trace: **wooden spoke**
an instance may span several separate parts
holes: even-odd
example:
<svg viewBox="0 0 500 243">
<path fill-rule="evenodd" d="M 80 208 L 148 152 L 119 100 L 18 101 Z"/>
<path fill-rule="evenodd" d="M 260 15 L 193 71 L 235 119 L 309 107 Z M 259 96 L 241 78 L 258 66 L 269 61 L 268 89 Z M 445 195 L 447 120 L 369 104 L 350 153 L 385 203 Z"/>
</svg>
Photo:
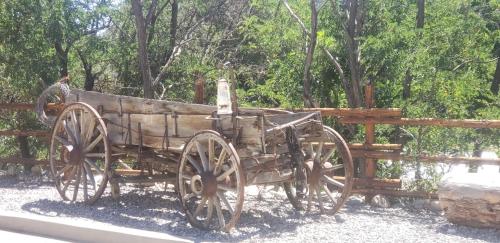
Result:
<svg viewBox="0 0 500 243">
<path fill-rule="evenodd" d="M 71 139 L 71 141 L 75 142 L 76 144 L 76 138 L 74 134 L 74 132 L 67 123 L 66 120 L 63 120 L 63 125 L 66 132 Z"/>
<path fill-rule="evenodd" d="M 217 176 L 217 181 L 221 181 L 225 179 L 226 177 L 230 175 L 234 172 L 236 171 L 236 167 L 231 167 L 231 168 L 227 170 L 223 173 L 221 175 Z"/>
<path fill-rule="evenodd" d="M 321 178 L 326 181 L 326 182 L 335 186 L 343 188 L 345 186 L 344 184 L 329 177 L 325 175 L 321 175 L 323 176 Z"/>
<path fill-rule="evenodd" d="M 218 183 L 217 188 L 225 191 L 230 191 L 235 193 L 237 192 L 237 188 L 235 188 L 228 186 L 219 184 Z"/>
<path fill-rule="evenodd" d="M 71 182 L 74 178 L 76 173 L 77 173 L 77 167 L 75 166 L 73 166 L 73 168 L 71 172 L 70 173 L 66 182 L 66 184 L 62 183 L 64 186 L 62 190 L 65 193 L 68 187 L 71 183 Z"/>
<path fill-rule="evenodd" d="M 66 166 L 62 168 L 55 176 L 55 178 L 59 178 L 63 173 L 68 171 L 72 166 L 73 165 L 68 165 L 70 164 L 66 165 L 64 165 Z"/>
<path fill-rule="evenodd" d="M 217 162 L 213 171 L 213 174 L 216 175 L 219 173 L 223 163 L 226 158 L 227 152 L 226 150 L 222 150 L 217 160 Z"/>
<path fill-rule="evenodd" d="M 78 193 L 80 181 L 81 179 L 81 175 L 82 173 L 81 168 L 80 166 L 76 166 L 77 170 L 77 176 L 75 182 L 72 201 L 76 201 Z"/>
<path fill-rule="evenodd" d="M 207 197 L 203 197 L 201 200 L 201 201 L 198 205 L 195 211 L 193 216 L 196 218 L 201 212 L 201 211 L 204 207 L 206 203 L 208 200 L 208 198 Z"/>
<path fill-rule="evenodd" d="M 219 198 L 216 198 L 214 201 L 214 203 L 216 211 L 219 224 L 220 228 L 223 228 L 225 225 L 225 221 L 224 217 L 220 203 Z"/>
<path fill-rule="evenodd" d="M 208 226 L 213 215 L 214 203 L 214 198 L 212 197 L 208 199 L 207 214 L 206 219 L 205 217 L 204 223 L 205 227 L 209 227 Z"/>
<path fill-rule="evenodd" d="M 84 201 L 88 200 L 88 188 L 87 177 L 87 173 L 85 169 L 82 164 L 82 168 L 81 166 L 80 169 L 82 172 L 82 181 L 83 191 Z"/>
<path fill-rule="evenodd" d="M 93 136 L 96 123 L 95 119 L 92 116 L 91 118 L 86 121 L 88 121 L 88 125 L 85 130 L 86 131 L 84 137 L 83 136 L 84 141 L 89 141 L 92 137 Z"/>
<path fill-rule="evenodd" d="M 324 213 L 325 209 L 324 209 L 322 200 L 320 191 L 319 184 L 315 189 L 318 202 L 321 214 L 322 213 Z"/>
<path fill-rule="evenodd" d="M 107 154 L 103 153 L 87 153 L 86 152 L 85 157 L 90 158 L 105 158 L 105 155 Z"/>
<path fill-rule="evenodd" d="M 191 193 L 187 194 L 182 198 L 187 201 L 192 198 L 196 196 L 198 194 L 194 193 Z"/>
<path fill-rule="evenodd" d="M 323 164 L 329 159 L 330 159 L 337 150 L 335 147 L 333 148 L 327 152 L 325 156 L 321 159 L 321 164 Z"/>
<path fill-rule="evenodd" d="M 336 199 L 335 198 L 330 191 L 327 185 L 325 184 L 323 184 L 323 189 L 327 195 L 333 203 L 336 203 Z"/>
<path fill-rule="evenodd" d="M 96 189 L 96 184 L 95 179 L 92 172 L 90 167 L 88 163 L 83 163 L 84 170 L 85 170 L 89 178 L 91 183 L 92 183 L 93 189 L 94 191 L 98 189 Z"/>
<path fill-rule="evenodd" d="M 99 174 L 103 175 L 103 171 L 95 164 L 96 163 L 88 159 L 85 159 L 85 162 L 89 165 L 93 167 Z"/>
<path fill-rule="evenodd" d="M 309 188 L 308 195 L 307 207 L 307 211 L 310 211 L 312 206 L 312 201 L 314 192 L 315 191 L 310 189 L 312 188 Z"/>
<path fill-rule="evenodd" d="M 217 191 L 217 195 L 218 197 L 224 204 L 227 208 L 231 215 L 235 214 L 234 213 L 234 211 L 231 205 L 227 199 L 224 194 L 224 192 L 218 191 Z"/>
<path fill-rule="evenodd" d="M 317 149 L 315 154 L 314 161 L 319 161 L 322 154 L 323 146 L 324 142 L 320 142 Z"/>
<path fill-rule="evenodd" d="M 200 142 L 196 141 L 195 140 L 195 144 L 199 155 L 201 160 L 202 160 L 202 164 L 203 168 L 204 171 L 208 171 L 209 167 L 209 162 L 206 156 L 206 151 L 203 147 Z"/>
<path fill-rule="evenodd" d="M 73 145 L 67 140 L 64 138 L 57 135 L 55 135 L 54 138 L 68 149 L 68 151 L 71 151 L 73 149 Z"/>
<path fill-rule="evenodd" d="M 324 173 L 325 173 L 341 169 L 344 169 L 344 165 L 342 164 L 338 164 L 336 165 L 332 165 L 334 166 L 324 168 L 322 171 Z"/>
<path fill-rule="evenodd" d="M 80 117 L 79 115 L 80 119 L 79 125 L 81 126 L 79 128 L 81 140 L 85 142 L 86 141 L 85 137 L 86 133 L 86 129 L 85 126 L 87 122 L 87 116 L 86 116 L 84 111 L 82 110 L 79 111 Z"/>
<path fill-rule="evenodd" d="M 71 122 L 73 126 L 74 138 L 75 136 L 77 142 L 78 144 L 81 140 L 79 128 L 79 120 L 77 119 L 75 110 L 73 110 L 70 112 L 71 118 Z"/>
<path fill-rule="evenodd" d="M 209 138 L 208 141 L 208 170 L 211 171 L 212 171 L 214 164 L 213 165 L 214 161 L 215 151 L 214 142 L 213 140 Z"/>
<path fill-rule="evenodd" d="M 307 149 L 308 151 L 309 156 L 310 154 L 310 158 L 313 158 L 314 154 L 314 152 L 313 143 L 308 143 Z"/>
<path fill-rule="evenodd" d="M 203 171 L 203 170 L 200 166 L 198 161 L 197 161 L 190 155 L 186 155 L 186 157 L 191 165 L 195 168 L 198 173 L 202 173 Z"/>
<path fill-rule="evenodd" d="M 103 136 L 102 134 L 98 134 L 100 135 L 90 143 L 88 145 L 85 149 L 84 152 L 87 153 L 91 151 L 101 140 L 102 142 Z"/>
</svg>

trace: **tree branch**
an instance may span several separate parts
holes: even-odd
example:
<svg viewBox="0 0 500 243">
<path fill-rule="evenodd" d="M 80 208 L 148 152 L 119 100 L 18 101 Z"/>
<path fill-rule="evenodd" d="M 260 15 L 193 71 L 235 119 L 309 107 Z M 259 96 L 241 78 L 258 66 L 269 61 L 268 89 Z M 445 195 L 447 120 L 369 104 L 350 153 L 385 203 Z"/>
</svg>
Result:
<svg viewBox="0 0 500 243">
<path fill-rule="evenodd" d="M 300 18 L 300 17 L 296 15 L 294 11 L 293 11 L 289 5 L 287 0 L 283 0 L 283 2 L 285 6 L 291 15 L 298 23 L 302 29 L 305 34 L 310 37 L 311 35 L 310 31 L 307 28 L 303 22 Z"/>
</svg>

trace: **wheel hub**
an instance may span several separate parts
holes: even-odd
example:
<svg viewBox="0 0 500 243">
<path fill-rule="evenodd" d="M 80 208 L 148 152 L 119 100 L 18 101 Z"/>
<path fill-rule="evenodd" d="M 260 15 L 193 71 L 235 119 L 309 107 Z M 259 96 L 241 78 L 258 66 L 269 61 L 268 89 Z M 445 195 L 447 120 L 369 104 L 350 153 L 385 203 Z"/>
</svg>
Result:
<svg viewBox="0 0 500 243">
<path fill-rule="evenodd" d="M 74 146 L 72 150 L 69 153 L 69 163 L 74 165 L 81 164 L 85 158 L 83 150 L 78 146 Z"/>
<path fill-rule="evenodd" d="M 199 175 L 194 175 L 191 179 L 191 190 L 198 195 L 201 195 L 206 197 L 210 197 L 215 195 L 217 191 L 217 183 L 216 178 L 213 174 L 209 172 L 206 172 Z"/>
</svg>

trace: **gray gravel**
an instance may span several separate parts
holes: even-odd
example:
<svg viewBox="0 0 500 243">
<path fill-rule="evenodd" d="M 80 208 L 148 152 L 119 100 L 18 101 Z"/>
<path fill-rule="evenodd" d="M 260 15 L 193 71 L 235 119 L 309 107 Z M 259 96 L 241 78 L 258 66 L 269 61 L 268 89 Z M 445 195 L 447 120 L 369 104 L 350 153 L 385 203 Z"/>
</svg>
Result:
<svg viewBox="0 0 500 243">
<path fill-rule="evenodd" d="M 451 224 L 438 214 L 428 211 L 416 210 L 402 206 L 390 208 L 374 208 L 364 204 L 359 197 L 351 197 L 341 213 L 334 216 L 328 216 L 295 211 L 288 202 L 284 193 L 270 188 L 261 188 L 260 197 L 255 187 L 246 189 L 244 208 L 236 230 L 229 234 L 218 232 L 208 232 L 192 228 L 185 219 L 173 189 L 169 188 L 165 191 L 163 186 L 159 185 L 142 189 L 130 186 L 122 187 L 122 195 L 119 201 L 113 200 L 107 191 L 95 205 L 90 206 L 79 203 L 73 204 L 62 201 L 52 184 L 37 179 L 23 180 L 0 176 L 0 210 L 22 212 L 70 219 L 74 221 L 97 221 L 114 225 L 167 233 L 196 241 L 301 242 L 500 242 L 500 231 L 491 229 L 479 229 Z"/>
</svg>

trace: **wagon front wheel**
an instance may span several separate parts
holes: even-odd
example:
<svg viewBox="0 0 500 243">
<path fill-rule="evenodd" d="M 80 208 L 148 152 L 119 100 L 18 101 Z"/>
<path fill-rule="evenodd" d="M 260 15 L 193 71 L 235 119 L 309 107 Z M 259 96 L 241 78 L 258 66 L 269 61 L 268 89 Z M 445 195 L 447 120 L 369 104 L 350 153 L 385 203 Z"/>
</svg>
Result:
<svg viewBox="0 0 500 243">
<path fill-rule="evenodd" d="M 222 136 L 216 132 L 212 131 L 202 131 L 195 134 L 185 146 L 178 165 L 177 186 L 179 196 L 183 209 L 190 224 L 196 227 L 209 230 L 213 229 L 218 230 L 229 231 L 235 225 L 239 218 L 242 210 L 244 191 L 244 178 L 238 155 L 232 145 L 224 140 Z"/>
<path fill-rule="evenodd" d="M 307 180 L 300 182 L 297 181 L 285 183 L 284 186 L 285 191 L 294 208 L 300 210 L 305 209 L 309 211 L 313 209 L 317 209 L 322 213 L 335 213 L 339 211 L 341 207 L 349 196 L 352 187 L 353 173 L 353 165 L 352 158 L 346 143 L 336 131 L 326 126 L 324 128 L 324 138 L 317 141 L 307 142 L 302 142 L 301 149 L 305 155 L 304 160 L 304 168 Z"/>
<path fill-rule="evenodd" d="M 110 159 L 110 149 L 105 124 L 95 109 L 88 105 L 83 103 L 74 103 L 67 106 L 58 117 L 53 128 L 51 139 L 50 152 L 49 156 L 51 172 L 57 189 L 63 199 L 73 201 L 82 201 L 86 203 L 93 203 L 101 196 L 107 185 Z"/>
</svg>

